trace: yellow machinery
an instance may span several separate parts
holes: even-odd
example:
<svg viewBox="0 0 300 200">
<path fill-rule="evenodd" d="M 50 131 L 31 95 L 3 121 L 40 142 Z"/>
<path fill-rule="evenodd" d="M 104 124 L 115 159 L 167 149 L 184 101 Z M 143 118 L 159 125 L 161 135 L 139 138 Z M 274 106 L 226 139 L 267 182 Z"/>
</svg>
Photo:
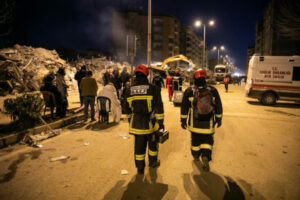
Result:
<svg viewBox="0 0 300 200">
<path fill-rule="evenodd" d="M 189 63 L 193 66 L 191 67 L 194 68 L 194 66 L 193 62 L 188 59 L 188 58 L 183 55 L 179 54 L 180 55 L 173 56 L 168 58 L 164 60 L 161 66 L 151 66 L 151 68 L 164 71 L 165 69 L 168 76 L 168 70 L 166 68 L 166 64 L 170 62 L 177 61 L 184 61 Z"/>
</svg>

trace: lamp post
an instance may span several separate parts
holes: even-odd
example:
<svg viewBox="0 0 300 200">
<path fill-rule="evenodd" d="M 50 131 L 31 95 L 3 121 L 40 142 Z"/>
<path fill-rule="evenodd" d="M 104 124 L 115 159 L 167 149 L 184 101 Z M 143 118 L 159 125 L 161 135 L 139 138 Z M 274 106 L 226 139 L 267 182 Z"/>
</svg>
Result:
<svg viewBox="0 0 300 200">
<path fill-rule="evenodd" d="M 150 68 L 151 62 L 151 21 L 152 23 L 151 14 L 151 0 L 148 0 L 148 37 L 147 41 L 148 39 L 147 48 L 147 62 L 148 68 Z"/>
<path fill-rule="evenodd" d="M 220 58 L 219 60 L 220 57 L 220 49 L 221 51 L 225 50 L 225 47 L 224 46 L 220 46 L 220 47 L 215 46 L 214 45 L 213 50 L 217 50 L 218 56 L 218 65 L 219 63 Z"/>
<path fill-rule="evenodd" d="M 206 65 L 205 53 L 206 49 L 205 51 L 206 47 L 206 24 L 203 24 L 203 48 L 202 63 L 202 67 L 204 68 L 206 67 L 205 63 Z M 201 27 L 202 22 L 199 20 L 198 19 L 195 23 L 195 27 Z M 210 26 L 214 26 L 215 22 L 212 20 L 210 20 L 208 24 Z"/>
</svg>

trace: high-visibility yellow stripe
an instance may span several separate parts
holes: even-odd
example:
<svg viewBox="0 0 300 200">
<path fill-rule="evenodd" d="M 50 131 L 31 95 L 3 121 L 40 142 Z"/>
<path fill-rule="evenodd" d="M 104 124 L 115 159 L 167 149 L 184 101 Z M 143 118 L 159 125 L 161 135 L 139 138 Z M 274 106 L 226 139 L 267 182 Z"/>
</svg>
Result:
<svg viewBox="0 0 300 200">
<path fill-rule="evenodd" d="M 222 114 L 216 114 L 217 119 L 218 118 L 221 118 L 222 116 Z"/>
<path fill-rule="evenodd" d="M 190 127 L 188 127 L 188 130 L 195 133 L 206 134 L 213 134 L 214 132 L 214 128 L 210 129 L 205 129 Z"/>
<path fill-rule="evenodd" d="M 150 134 L 158 130 L 159 128 L 159 124 L 157 123 L 156 122 L 153 128 L 151 121 L 149 124 L 150 129 L 137 129 L 131 128 L 132 126 L 132 119 L 131 121 L 130 127 L 129 129 L 129 133 L 140 135 Z"/>
<path fill-rule="evenodd" d="M 189 101 L 191 102 L 190 115 L 190 120 L 191 118 L 190 122 L 191 122 L 190 126 L 193 127 L 193 105 L 194 97 L 189 97 Z"/>
<path fill-rule="evenodd" d="M 152 113 L 152 108 L 151 103 L 152 99 L 147 99 L 147 105 L 149 114 L 151 111 Z"/>
<path fill-rule="evenodd" d="M 200 147 L 200 149 L 207 149 L 212 150 L 212 145 L 208 144 L 201 144 Z"/>
<path fill-rule="evenodd" d="M 145 158 L 145 154 L 136 154 L 135 157 L 136 160 L 144 160 Z"/>
<path fill-rule="evenodd" d="M 137 157 L 142 158 L 140 157 L 145 157 L 145 154 L 135 154 L 136 159 Z"/>
<path fill-rule="evenodd" d="M 124 114 L 124 117 L 127 118 L 131 118 L 132 114 Z"/>
<path fill-rule="evenodd" d="M 153 96 L 133 96 L 128 98 L 127 97 L 127 101 L 140 100 L 149 100 L 147 99 L 152 100 L 153 98 Z"/>
<path fill-rule="evenodd" d="M 200 151 L 200 146 L 191 146 L 191 149 L 194 151 Z"/>
<path fill-rule="evenodd" d="M 132 101 L 137 100 L 147 100 L 147 105 L 149 114 L 151 111 L 152 113 L 152 109 L 151 102 L 153 98 L 153 96 L 133 96 L 128 98 L 127 97 L 128 104 L 129 102 L 129 106 L 132 110 Z"/>
<path fill-rule="evenodd" d="M 160 114 L 155 114 L 157 120 L 158 119 L 164 119 L 164 113 Z"/>
<path fill-rule="evenodd" d="M 153 151 L 149 150 L 149 152 L 148 152 L 150 156 L 157 156 L 158 155 L 158 151 Z"/>
<path fill-rule="evenodd" d="M 194 127 L 191 125 L 192 126 L 188 126 L 188 130 L 190 130 L 192 132 L 203 134 L 213 134 L 214 132 L 213 122 L 213 118 L 211 118 L 210 121 L 210 128 L 206 129 Z M 193 119 L 193 117 L 190 118 Z"/>
<path fill-rule="evenodd" d="M 181 115 L 181 118 L 186 119 L 188 116 L 189 115 Z"/>
<path fill-rule="evenodd" d="M 132 100 L 127 99 L 128 105 L 129 103 L 129 108 L 132 109 Z"/>
</svg>

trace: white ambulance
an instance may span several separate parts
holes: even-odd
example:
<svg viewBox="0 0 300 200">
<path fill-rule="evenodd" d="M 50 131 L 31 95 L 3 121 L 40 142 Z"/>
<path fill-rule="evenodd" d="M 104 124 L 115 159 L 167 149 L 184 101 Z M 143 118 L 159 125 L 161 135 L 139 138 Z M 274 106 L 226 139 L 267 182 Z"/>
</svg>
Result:
<svg viewBox="0 0 300 200">
<path fill-rule="evenodd" d="M 300 101 L 300 56 L 264 56 L 254 55 L 250 60 L 248 70 L 247 80 L 245 88 L 246 92 L 246 96 L 259 99 L 260 102 L 265 105 L 274 105 L 277 100 Z"/>
</svg>

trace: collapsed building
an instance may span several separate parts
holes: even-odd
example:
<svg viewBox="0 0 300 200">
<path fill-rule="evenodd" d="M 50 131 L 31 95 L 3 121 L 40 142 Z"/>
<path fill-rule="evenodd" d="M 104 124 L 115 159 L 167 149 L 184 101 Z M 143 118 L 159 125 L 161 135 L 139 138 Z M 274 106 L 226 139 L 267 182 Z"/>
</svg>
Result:
<svg viewBox="0 0 300 200">
<path fill-rule="evenodd" d="M 69 90 L 77 90 L 77 84 L 74 78 L 76 72 L 81 66 L 86 65 L 89 70 L 93 71 L 94 76 L 101 85 L 102 81 L 102 76 L 106 68 L 110 68 L 122 70 L 123 67 L 127 67 L 130 70 L 128 63 L 113 63 L 104 57 L 88 59 L 81 58 L 68 64 L 65 60 L 61 59 L 56 50 L 49 50 L 42 48 L 36 48 L 29 46 L 22 46 L 17 44 L 10 48 L 0 49 L 0 96 L 5 96 L 8 94 L 15 94 L 19 93 L 39 90 L 45 76 L 50 73 L 56 73 L 59 68 L 61 67 L 65 68 L 66 74 L 65 78 L 66 82 L 69 86 Z"/>
</svg>

